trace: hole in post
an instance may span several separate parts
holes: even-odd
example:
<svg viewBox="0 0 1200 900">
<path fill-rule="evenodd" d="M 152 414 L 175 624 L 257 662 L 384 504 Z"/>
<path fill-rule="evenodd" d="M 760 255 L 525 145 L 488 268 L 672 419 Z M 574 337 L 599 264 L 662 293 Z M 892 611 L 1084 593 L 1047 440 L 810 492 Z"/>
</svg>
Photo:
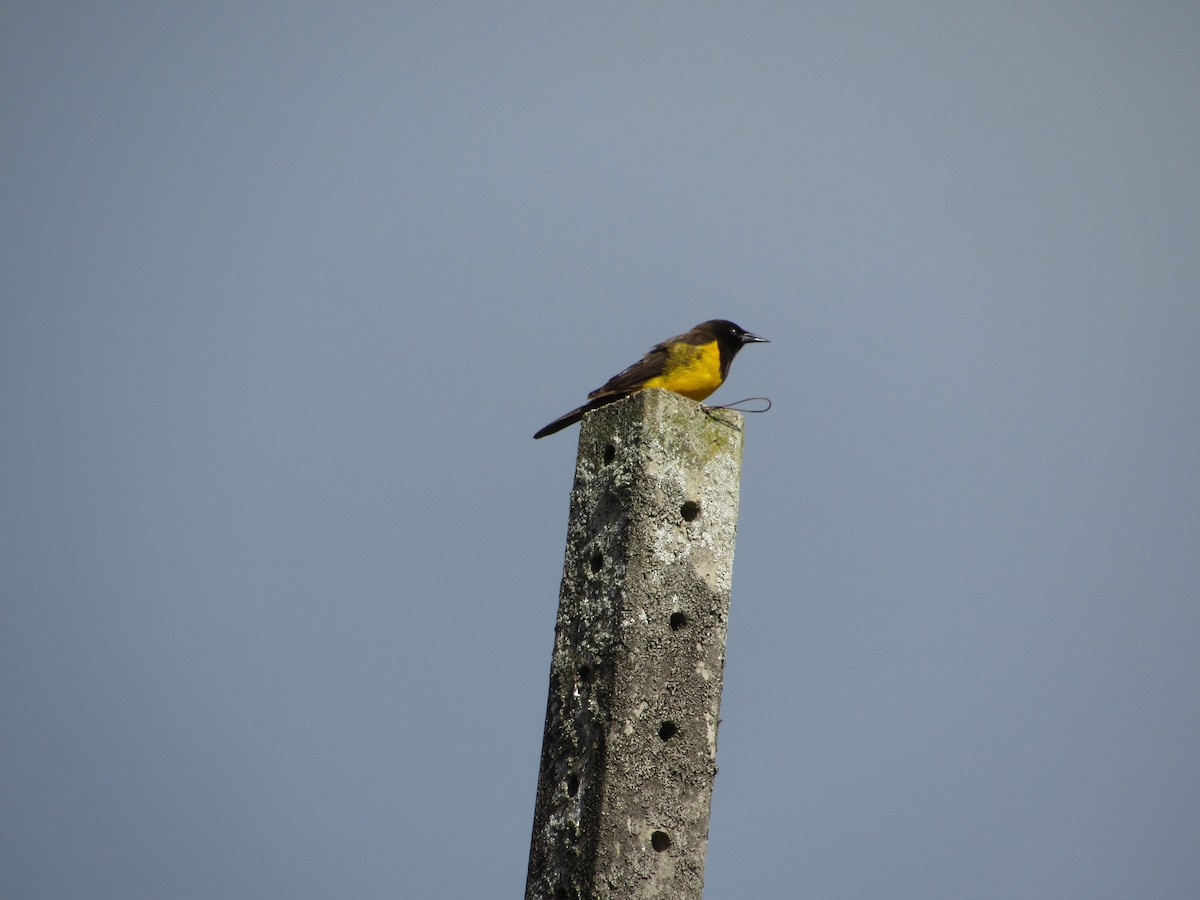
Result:
<svg viewBox="0 0 1200 900">
<path fill-rule="evenodd" d="M 578 673 L 579 680 L 585 683 L 589 681 L 591 677 L 591 670 L 588 665 L 584 665 L 579 668 Z"/>
<path fill-rule="evenodd" d="M 683 628 L 687 623 L 687 618 L 685 614 L 681 612 L 673 612 L 669 619 L 669 624 L 672 631 L 677 631 Z"/>
<path fill-rule="evenodd" d="M 668 849 L 671 845 L 671 840 L 669 836 L 665 831 L 657 830 L 651 834 L 651 841 L 653 849 L 658 852 L 662 852 Z"/>
<path fill-rule="evenodd" d="M 665 742 L 672 738 L 678 731 L 677 725 L 669 720 L 663 722 L 658 733 L 661 740 Z"/>
<path fill-rule="evenodd" d="M 578 794 L 579 786 L 579 780 L 577 776 L 572 775 L 568 778 L 566 788 L 569 797 L 574 797 Z"/>
<path fill-rule="evenodd" d="M 599 573 L 603 565 L 603 555 L 598 552 L 591 556 L 590 561 L 590 568 L 593 573 Z"/>
<path fill-rule="evenodd" d="M 610 464 L 614 460 L 616 451 L 615 446 L 610 443 L 605 446 L 603 453 L 603 461 L 604 465 Z"/>
<path fill-rule="evenodd" d="M 700 507 L 698 502 L 689 500 L 682 505 L 680 512 L 684 520 L 688 522 L 694 521 L 700 513 Z"/>
</svg>

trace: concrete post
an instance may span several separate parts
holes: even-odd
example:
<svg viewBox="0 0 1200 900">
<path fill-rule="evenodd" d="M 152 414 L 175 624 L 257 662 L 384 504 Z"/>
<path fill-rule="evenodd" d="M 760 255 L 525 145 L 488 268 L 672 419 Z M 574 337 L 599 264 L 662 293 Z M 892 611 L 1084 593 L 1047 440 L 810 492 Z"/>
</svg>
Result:
<svg viewBox="0 0 1200 900">
<path fill-rule="evenodd" d="M 706 414 L 696 402 L 663 390 L 647 390 L 593 412 L 582 423 L 558 613 L 526 891 L 526 900 L 633 900 L 637 898 L 701 899 L 716 751 L 742 457 L 742 415 L 727 410 Z"/>
</svg>

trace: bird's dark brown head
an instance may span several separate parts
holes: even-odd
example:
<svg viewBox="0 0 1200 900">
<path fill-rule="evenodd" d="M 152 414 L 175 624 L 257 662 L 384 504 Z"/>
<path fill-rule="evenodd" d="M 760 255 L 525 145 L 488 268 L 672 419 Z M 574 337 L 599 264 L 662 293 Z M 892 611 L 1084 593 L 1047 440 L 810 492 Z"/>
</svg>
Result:
<svg viewBox="0 0 1200 900">
<path fill-rule="evenodd" d="M 695 331 L 703 331 L 713 335 L 730 359 L 746 344 L 769 341 L 747 331 L 731 321 L 720 319 L 713 319 L 696 326 Z"/>
</svg>

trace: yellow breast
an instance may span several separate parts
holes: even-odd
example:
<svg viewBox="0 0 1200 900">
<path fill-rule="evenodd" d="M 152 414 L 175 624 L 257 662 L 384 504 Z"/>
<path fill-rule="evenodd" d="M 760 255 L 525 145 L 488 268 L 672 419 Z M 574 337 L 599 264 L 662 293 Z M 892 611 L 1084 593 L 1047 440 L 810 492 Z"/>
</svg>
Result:
<svg viewBox="0 0 1200 900">
<path fill-rule="evenodd" d="M 714 392 L 724 382 L 721 372 L 719 347 L 716 340 L 704 345 L 678 344 L 670 348 L 663 374 L 649 380 L 643 385 L 647 388 L 661 388 L 673 391 L 697 401 L 702 401 Z"/>
</svg>

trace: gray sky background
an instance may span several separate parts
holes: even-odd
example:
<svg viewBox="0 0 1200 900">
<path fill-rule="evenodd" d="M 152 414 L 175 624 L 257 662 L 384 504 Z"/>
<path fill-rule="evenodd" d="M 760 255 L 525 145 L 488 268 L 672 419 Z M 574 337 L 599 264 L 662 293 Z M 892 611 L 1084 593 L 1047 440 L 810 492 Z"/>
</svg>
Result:
<svg viewBox="0 0 1200 900">
<path fill-rule="evenodd" d="M 658 341 L 713 316 L 727 317 L 773 341 L 745 351 L 715 402 L 765 393 L 775 409 L 749 418 L 706 897 L 1188 899 L 1200 896 L 1200 11 L 1197 3 L 838 3 L 5 3 L 0 9 L 0 290 L 0 617 L 0 894 L 15 898 L 517 897 L 523 889 L 576 430 L 534 443 L 531 434 Z"/>
</svg>

